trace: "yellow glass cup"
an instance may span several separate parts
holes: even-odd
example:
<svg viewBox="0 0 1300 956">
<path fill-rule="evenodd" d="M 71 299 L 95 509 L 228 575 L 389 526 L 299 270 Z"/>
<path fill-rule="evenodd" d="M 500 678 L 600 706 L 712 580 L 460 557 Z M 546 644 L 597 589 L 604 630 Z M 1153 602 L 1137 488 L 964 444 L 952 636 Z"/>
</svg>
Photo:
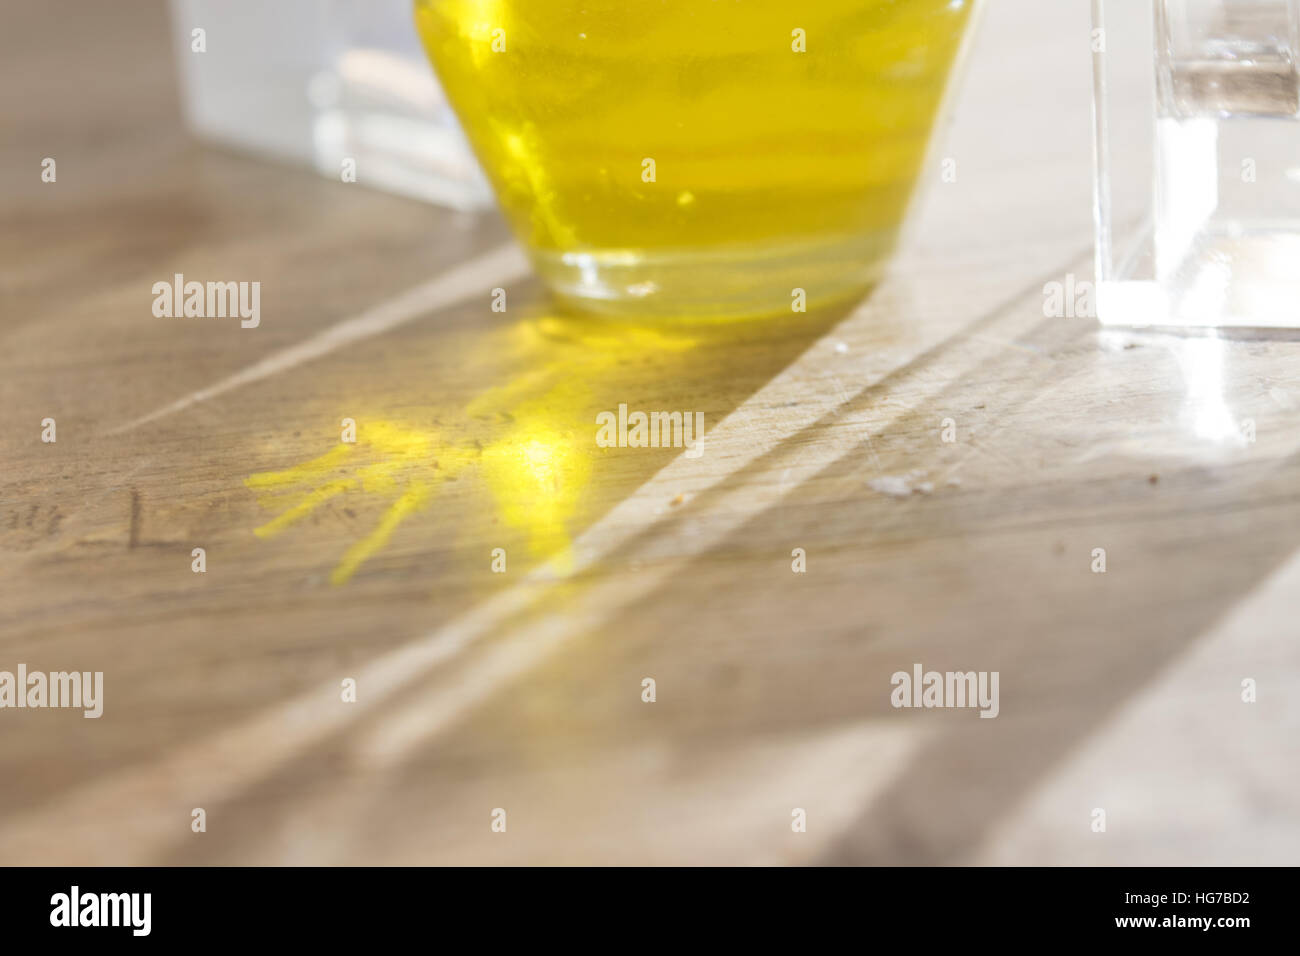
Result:
<svg viewBox="0 0 1300 956">
<path fill-rule="evenodd" d="M 897 238 L 968 22 L 971 0 L 418 0 L 415 21 L 439 78 L 496 192 L 501 208 L 543 279 L 557 296 L 587 310 L 639 318 L 730 317 L 785 312 L 860 296 L 877 278 Z"/>
</svg>

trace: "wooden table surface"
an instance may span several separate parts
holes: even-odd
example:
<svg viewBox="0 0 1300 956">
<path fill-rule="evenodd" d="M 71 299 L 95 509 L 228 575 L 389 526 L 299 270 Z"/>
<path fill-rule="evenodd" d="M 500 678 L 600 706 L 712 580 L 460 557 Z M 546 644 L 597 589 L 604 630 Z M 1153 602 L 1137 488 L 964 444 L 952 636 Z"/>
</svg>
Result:
<svg viewBox="0 0 1300 956">
<path fill-rule="evenodd" d="M 1293 863 L 1300 860 L 1298 601 L 1300 562 L 1300 340 L 1104 331 L 1091 318 L 1045 316 L 1045 284 L 1091 279 L 1088 4 L 998 0 L 990 5 L 936 154 L 957 161 L 955 183 L 934 163 L 889 278 L 857 309 L 732 325 L 608 325 L 553 310 L 497 217 L 454 213 L 192 142 L 181 126 L 163 3 L 4 2 L 0 30 L 0 669 L 103 671 L 104 716 L 94 721 L 73 710 L 0 710 L 0 863 Z M 172 276 L 260 280 L 262 324 L 154 317 L 151 285 Z M 1000 713 L 892 708 L 890 676 L 914 668 L 999 672 Z M 704 453 L 595 446 L 595 415 L 619 407 L 704 412 Z M 508 311 L 491 311 L 492 288 L 508 289 Z M 57 183 L 39 178 L 45 156 L 57 158 Z M 357 422 L 357 443 L 341 443 L 342 419 Z M 57 442 L 40 440 L 44 418 L 57 420 Z"/>
</svg>

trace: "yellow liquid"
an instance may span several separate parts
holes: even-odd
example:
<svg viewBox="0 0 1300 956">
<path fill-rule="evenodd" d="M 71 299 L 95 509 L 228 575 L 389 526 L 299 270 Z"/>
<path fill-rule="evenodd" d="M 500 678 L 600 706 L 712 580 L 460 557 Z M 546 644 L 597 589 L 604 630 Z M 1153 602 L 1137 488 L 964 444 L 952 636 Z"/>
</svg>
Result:
<svg viewBox="0 0 1300 956">
<path fill-rule="evenodd" d="M 501 207 L 544 279 L 561 295 L 598 310 L 640 315 L 736 315 L 790 310 L 797 287 L 811 305 L 860 293 L 875 279 L 894 242 L 922 164 L 932 126 L 969 16 L 968 0 L 416 0 L 417 25 L 442 84 L 497 192 Z"/>
</svg>

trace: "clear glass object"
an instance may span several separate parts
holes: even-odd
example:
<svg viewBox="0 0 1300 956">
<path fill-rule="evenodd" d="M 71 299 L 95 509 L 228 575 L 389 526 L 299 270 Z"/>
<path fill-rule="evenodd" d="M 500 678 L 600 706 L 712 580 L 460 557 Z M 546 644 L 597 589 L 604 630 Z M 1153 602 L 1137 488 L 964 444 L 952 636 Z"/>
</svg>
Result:
<svg viewBox="0 0 1300 956">
<path fill-rule="evenodd" d="M 727 0 L 415 0 L 416 23 L 436 71 L 494 188 L 500 205 L 543 279 L 557 295 L 586 310 L 640 318 L 708 318 L 786 312 L 800 292 L 808 308 L 861 295 L 880 276 L 923 168 L 928 143 L 971 15 L 974 0 Z"/>
<path fill-rule="evenodd" d="M 1300 320 L 1300 0 L 1093 0 L 1094 33 L 1097 312 L 1102 323 L 1134 326 L 1297 327 Z"/>
<path fill-rule="evenodd" d="M 342 179 L 345 160 L 355 161 L 356 182 L 463 210 L 490 207 L 492 195 L 432 72 L 411 24 L 409 0 L 171 0 L 172 24 L 187 123 L 203 138 L 314 167 L 335 181 Z M 202 50 L 196 50 L 194 30 L 202 30 Z"/>
</svg>

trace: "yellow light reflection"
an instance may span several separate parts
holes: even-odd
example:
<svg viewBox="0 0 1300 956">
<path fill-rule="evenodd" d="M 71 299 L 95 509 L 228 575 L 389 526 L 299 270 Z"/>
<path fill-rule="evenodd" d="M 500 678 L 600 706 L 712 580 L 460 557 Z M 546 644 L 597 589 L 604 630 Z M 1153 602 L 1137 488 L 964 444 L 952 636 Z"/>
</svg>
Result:
<svg viewBox="0 0 1300 956">
<path fill-rule="evenodd" d="M 338 498 L 370 507 L 380 503 L 384 510 L 371 530 L 347 549 L 331 573 L 330 582 L 340 586 L 386 546 L 403 523 L 430 506 L 445 482 L 472 475 L 490 496 L 499 521 L 524 535 L 531 558 L 550 561 L 557 573 L 571 570 L 570 535 L 597 455 L 595 414 L 610 403 L 598 395 L 622 395 L 629 362 L 655 352 L 676 354 L 693 348 L 697 341 L 686 333 L 541 315 L 492 332 L 472 361 L 488 367 L 503 360 L 516 372 L 503 383 L 482 391 L 451 416 L 436 409 L 439 429 L 358 415 L 356 443 L 340 444 L 320 456 L 286 469 L 254 474 L 245 480 L 263 506 L 277 514 L 254 531 L 261 539 L 279 536 Z"/>
<path fill-rule="evenodd" d="M 269 538 L 282 533 L 335 497 L 352 492 L 393 500 L 372 532 L 349 548 L 331 575 L 332 584 L 344 584 L 364 562 L 387 544 L 398 525 L 429 502 L 437 484 L 463 469 L 476 456 L 476 449 L 440 446 L 434 433 L 417 431 L 392 422 L 372 421 L 359 426 L 356 443 L 343 443 L 320 457 L 285 470 L 255 474 L 246 479 L 246 486 L 257 492 L 264 507 L 281 507 L 279 515 L 253 531 L 258 537 Z M 366 461 L 350 469 L 358 456 Z"/>
<path fill-rule="evenodd" d="M 551 559 L 558 571 L 567 572 L 571 567 L 568 526 L 577 511 L 580 493 L 588 482 L 592 468 L 591 432 L 556 428 L 552 418 L 531 418 L 483 450 L 484 479 L 495 500 L 501 520 L 527 534 L 529 550 L 534 557 Z"/>
</svg>

